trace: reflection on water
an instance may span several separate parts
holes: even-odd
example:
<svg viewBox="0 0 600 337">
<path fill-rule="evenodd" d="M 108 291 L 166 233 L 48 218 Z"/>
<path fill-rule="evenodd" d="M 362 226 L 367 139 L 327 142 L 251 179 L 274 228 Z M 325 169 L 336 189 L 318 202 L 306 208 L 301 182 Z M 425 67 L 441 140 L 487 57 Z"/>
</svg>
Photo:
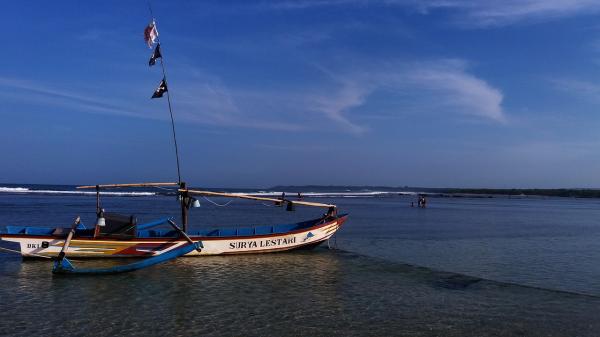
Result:
<svg viewBox="0 0 600 337">
<path fill-rule="evenodd" d="M 0 297 L 3 303 L 0 318 L 1 331 L 8 335 L 20 336 L 61 334 L 109 336 L 118 335 L 212 335 L 225 336 L 370 335 L 413 335 L 476 336 L 525 334 L 529 335 L 592 336 L 600 329 L 595 311 L 600 305 L 598 298 L 510 285 L 381 260 L 341 251 L 332 251 L 322 248 L 313 251 L 275 254 L 184 258 L 133 273 L 108 276 L 52 276 L 48 261 L 27 261 L 23 263 L 18 259 L 6 259 L 2 264 Z"/>
</svg>

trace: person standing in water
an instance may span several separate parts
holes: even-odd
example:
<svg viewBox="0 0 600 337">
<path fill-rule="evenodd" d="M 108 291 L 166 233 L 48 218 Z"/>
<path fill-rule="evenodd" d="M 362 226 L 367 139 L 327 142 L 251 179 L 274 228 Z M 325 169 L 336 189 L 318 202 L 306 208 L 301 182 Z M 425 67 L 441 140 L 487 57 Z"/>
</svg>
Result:
<svg viewBox="0 0 600 337">
<path fill-rule="evenodd" d="M 427 202 L 425 196 L 421 195 L 420 195 L 418 197 L 418 207 L 421 208 L 425 208 Z"/>
</svg>

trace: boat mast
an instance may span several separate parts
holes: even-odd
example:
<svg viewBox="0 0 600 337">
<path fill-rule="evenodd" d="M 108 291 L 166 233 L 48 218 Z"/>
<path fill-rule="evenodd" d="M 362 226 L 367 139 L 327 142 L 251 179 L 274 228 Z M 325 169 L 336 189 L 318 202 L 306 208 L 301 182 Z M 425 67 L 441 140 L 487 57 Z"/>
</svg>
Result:
<svg viewBox="0 0 600 337">
<path fill-rule="evenodd" d="M 175 149 L 177 170 L 179 189 L 186 191 L 188 186 L 181 180 L 180 162 L 175 125 L 170 96 L 170 91 L 168 88 L 165 62 L 161 47 L 161 52 L 160 63 L 163 76 L 163 80 L 167 88 L 166 92 L 171 122 L 173 139 Z M 188 213 L 190 200 L 187 192 L 179 192 L 181 207 L 181 216 L 183 231 L 187 233 L 188 227 Z M 148 2 L 149 11 L 152 19 L 152 23 L 157 32 L 156 40 L 157 42 L 157 47 L 161 45 L 160 36 L 156 27 L 155 19 L 150 2 Z"/>
<path fill-rule="evenodd" d="M 180 184 L 182 183 L 180 169 L 180 161 L 179 156 L 178 145 L 176 135 L 175 125 L 170 96 L 170 90 L 167 89 L 166 93 L 167 95 L 168 106 L 171 120 L 172 131 L 175 150 L 177 167 L 178 181 Z M 166 68 L 164 60 L 164 56 L 162 54 L 162 47 L 161 52 L 160 63 L 164 81 L 168 88 L 166 72 Z M 150 3 L 148 3 L 149 9 L 155 29 L 156 29 L 156 25 L 155 20 L 152 9 Z M 158 33 L 156 39 L 158 45 L 161 45 L 160 36 Z"/>
</svg>

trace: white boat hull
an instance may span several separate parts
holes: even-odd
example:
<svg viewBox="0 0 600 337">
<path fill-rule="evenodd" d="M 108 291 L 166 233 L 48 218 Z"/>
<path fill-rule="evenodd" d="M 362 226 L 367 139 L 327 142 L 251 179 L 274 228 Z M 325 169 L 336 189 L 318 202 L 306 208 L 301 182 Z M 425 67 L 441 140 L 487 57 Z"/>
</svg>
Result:
<svg viewBox="0 0 600 337">
<path fill-rule="evenodd" d="M 301 230 L 278 234 L 222 237 L 198 236 L 191 236 L 192 241 L 201 242 L 203 249 L 199 252 L 194 250 L 185 256 L 193 256 L 232 254 L 261 253 L 276 252 L 315 246 L 331 238 L 345 221 L 345 216 L 328 222 Z M 66 256 L 82 258 L 131 257 L 148 257 L 158 255 L 184 245 L 188 242 L 181 238 L 136 238 L 132 240 L 81 238 L 76 237 L 72 239 Z M 65 239 L 46 236 L 1 234 L 0 238 L 4 241 L 19 243 L 22 255 L 27 257 L 44 256 L 54 257 L 58 255 L 64 244 Z"/>
</svg>

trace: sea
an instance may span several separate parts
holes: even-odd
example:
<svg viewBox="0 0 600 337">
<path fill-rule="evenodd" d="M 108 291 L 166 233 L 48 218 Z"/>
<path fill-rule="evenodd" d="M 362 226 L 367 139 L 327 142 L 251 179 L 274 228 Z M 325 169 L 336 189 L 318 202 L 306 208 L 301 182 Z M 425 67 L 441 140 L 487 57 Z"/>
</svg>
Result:
<svg viewBox="0 0 600 337">
<path fill-rule="evenodd" d="M 427 195 L 427 208 L 417 208 L 417 191 L 383 191 L 355 188 L 314 187 L 309 190 L 227 190 L 264 195 L 285 195 L 293 199 L 301 191 L 303 199 L 337 204 L 341 213 L 348 213 L 350 217 L 334 238 L 314 250 L 267 254 L 181 258 L 135 272 L 102 276 L 75 276 L 53 275 L 50 261 L 22 259 L 18 254 L 0 253 L 0 336 L 411 336 L 600 336 L 600 199 L 593 199 L 523 196 Z M 73 186 L 0 184 L 0 226 L 69 226 L 78 215 L 90 227 L 95 223 L 95 192 L 82 192 Z M 299 222 L 320 216 L 323 210 L 298 207 L 294 213 L 265 202 L 200 197 L 201 207 L 190 210 L 191 229 Z M 102 196 L 102 207 L 109 211 L 136 215 L 140 222 L 179 214 L 179 204 L 172 190 L 111 190 Z M 104 261 L 75 261 L 82 266 L 113 263 Z"/>
</svg>

